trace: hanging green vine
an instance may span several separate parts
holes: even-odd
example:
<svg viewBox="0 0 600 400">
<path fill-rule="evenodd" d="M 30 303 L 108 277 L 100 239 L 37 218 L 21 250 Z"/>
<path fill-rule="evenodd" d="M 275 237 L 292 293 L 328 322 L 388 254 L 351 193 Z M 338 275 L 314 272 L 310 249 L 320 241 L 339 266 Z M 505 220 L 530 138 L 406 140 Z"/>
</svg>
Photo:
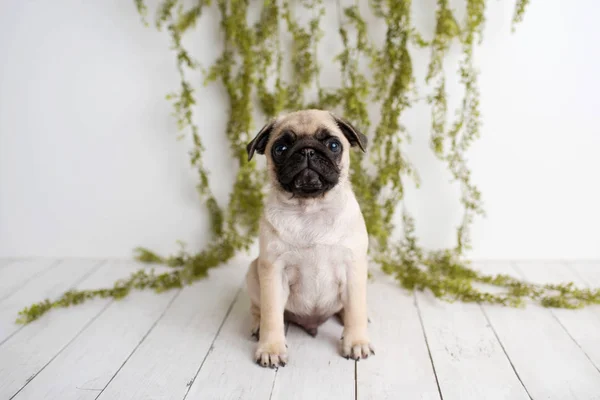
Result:
<svg viewBox="0 0 600 400">
<path fill-rule="evenodd" d="M 133 289 L 151 289 L 162 291 L 182 286 L 207 276 L 209 270 L 229 260 L 240 251 L 248 250 L 257 236 L 266 174 L 246 158 L 245 147 L 260 126 L 252 118 L 256 108 L 268 119 L 285 111 L 306 108 L 321 108 L 340 112 L 371 138 L 368 156 L 352 152 L 351 181 L 363 211 L 371 239 L 373 260 L 408 290 L 428 290 L 441 299 L 519 306 L 526 299 L 533 299 L 548 307 L 576 308 L 600 303 L 600 290 L 578 289 L 571 284 L 555 285 L 534 285 L 504 275 L 488 276 L 470 268 L 464 254 L 470 247 L 469 229 L 476 215 L 483 214 L 480 192 L 472 182 L 465 155 L 471 143 L 479 137 L 481 120 L 474 55 L 475 45 L 481 41 L 484 22 L 485 0 L 466 0 L 466 18 L 462 24 L 457 21 L 448 0 L 437 0 L 435 31 L 430 41 L 425 40 L 411 22 L 412 0 L 370 0 L 368 4 L 374 17 L 388 28 L 383 44 L 372 43 L 367 34 L 368 25 L 361 14 L 361 0 L 344 8 L 338 0 L 339 31 L 343 49 L 332 60 L 338 63 L 343 82 L 338 88 L 321 85 L 317 49 L 324 32 L 320 23 L 326 12 L 323 0 L 263 0 L 258 22 L 250 24 L 247 17 L 250 5 L 249 0 L 197 0 L 193 6 L 185 9 L 183 0 L 161 0 L 156 12 L 155 27 L 161 31 L 165 26 L 171 39 L 180 81 L 179 91 L 168 95 L 180 132 L 191 137 L 190 165 L 198 172 L 198 193 L 210 216 L 212 239 L 199 254 L 189 254 L 183 245 L 176 254 L 165 258 L 143 248 L 136 249 L 136 259 L 146 263 L 168 265 L 173 269 L 159 275 L 145 268 L 116 283 L 113 288 L 85 291 L 72 290 L 55 300 L 45 300 L 20 311 L 19 322 L 25 323 L 35 320 L 52 308 L 73 305 L 95 297 L 123 298 Z M 411 56 L 414 46 L 432 50 L 425 83 L 431 90 L 427 97 L 431 110 L 431 148 L 440 161 L 444 162 L 460 186 L 463 217 L 457 229 L 456 246 L 451 249 L 428 252 L 420 247 L 415 234 L 415 221 L 404 205 L 404 188 L 409 179 L 419 184 L 419 177 L 403 150 L 411 136 L 401 121 L 405 111 L 419 101 Z M 193 30 L 207 7 L 216 7 L 220 14 L 223 37 L 223 53 L 205 73 L 205 84 L 221 84 L 227 93 L 229 118 L 225 131 L 238 172 L 226 207 L 220 206 L 211 192 L 209 174 L 203 163 L 203 134 L 194 121 L 196 102 L 195 84 L 188 79 L 187 73 L 201 68 L 182 44 L 182 38 Z M 449 125 L 444 61 L 454 41 L 463 47 L 458 74 L 465 92 L 453 120 Z M 522 21 L 528 0 L 518 0 L 513 17 L 513 26 Z M 391 236 L 395 229 L 394 216 L 402 213 L 403 239 L 394 241 Z M 367 104 L 379 104 L 380 122 L 372 129 Z M 492 294 L 478 288 L 479 283 L 505 288 L 504 293 Z M 133 0 L 145 24 L 148 10 L 143 0 Z M 285 54 L 289 55 L 292 77 L 286 81 L 283 72 Z M 304 26 L 294 17 L 299 8 L 312 18 Z M 283 44 L 284 31 L 292 38 Z"/>
<path fill-rule="evenodd" d="M 522 22 L 526 8 L 531 0 L 517 0 L 517 4 L 516 4 L 512 22 L 513 24 L 513 31 L 518 23 Z"/>
</svg>

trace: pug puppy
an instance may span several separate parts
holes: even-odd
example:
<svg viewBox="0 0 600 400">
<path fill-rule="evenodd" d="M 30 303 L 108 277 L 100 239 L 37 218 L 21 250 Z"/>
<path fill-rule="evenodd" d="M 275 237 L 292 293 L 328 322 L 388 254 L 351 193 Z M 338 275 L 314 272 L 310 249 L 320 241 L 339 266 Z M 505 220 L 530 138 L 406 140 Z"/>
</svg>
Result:
<svg viewBox="0 0 600 400">
<path fill-rule="evenodd" d="M 358 360 L 375 354 L 367 333 L 367 263 L 368 236 L 363 216 L 349 181 L 350 152 L 355 146 L 365 152 L 368 139 L 349 123 L 327 111 L 317 110 L 301 110 L 278 118 L 265 125 L 247 146 L 249 161 L 255 153 L 266 155 L 270 186 L 260 222 L 259 254 L 249 267 L 246 280 L 254 320 L 253 333 L 259 340 L 254 359 L 260 366 L 273 368 L 286 365 L 288 358 L 284 326 L 285 320 L 298 325 L 315 337 L 319 326 L 334 315 L 339 316 L 343 324 L 341 352 L 344 357 Z"/>
</svg>

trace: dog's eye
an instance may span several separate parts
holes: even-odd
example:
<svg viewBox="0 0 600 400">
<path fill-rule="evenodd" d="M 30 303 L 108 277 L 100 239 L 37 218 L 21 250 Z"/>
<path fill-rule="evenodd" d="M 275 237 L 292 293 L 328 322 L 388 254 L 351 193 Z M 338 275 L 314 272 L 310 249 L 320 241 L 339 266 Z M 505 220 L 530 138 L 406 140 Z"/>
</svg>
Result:
<svg viewBox="0 0 600 400">
<path fill-rule="evenodd" d="M 340 144 L 337 140 L 333 140 L 328 143 L 328 148 L 333 152 L 337 152 L 341 149 L 341 145 Z"/>
<path fill-rule="evenodd" d="M 281 155 L 282 154 L 288 149 L 286 145 L 280 144 L 281 145 L 277 145 L 274 149 L 274 153 L 277 155 Z"/>
</svg>

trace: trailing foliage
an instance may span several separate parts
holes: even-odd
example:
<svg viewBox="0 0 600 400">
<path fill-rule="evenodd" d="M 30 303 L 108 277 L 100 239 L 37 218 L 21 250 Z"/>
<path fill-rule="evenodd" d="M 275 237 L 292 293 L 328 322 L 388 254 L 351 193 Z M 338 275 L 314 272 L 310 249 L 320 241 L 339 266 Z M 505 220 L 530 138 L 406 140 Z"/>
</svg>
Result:
<svg viewBox="0 0 600 400">
<path fill-rule="evenodd" d="M 319 41 L 323 37 L 322 20 L 325 13 L 324 0 L 263 0 L 257 23 L 248 23 L 249 0 L 199 0 L 186 9 L 183 0 L 161 0 L 156 12 L 155 25 L 157 29 L 168 28 L 180 80 L 179 90 L 166 96 L 172 103 L 179 131 L 191 137 L 190 165 L 198 172 L 198 192 L 210 215 L 212 240 L 202 252 L 192 255 L 183 248 L 175 255 L 164 258 L 146 249 L 136 249 L 136 258 L 142 262 L 168 265 L 174 270 L 161 274 L 141 270 L 116 283 L 113 288 L 88 291 L 71 290 L 55 301 L 46 300 L 21 311 L 19 321 L 25 323 L 35 320 L 52 308 L 77 304 L 94 297 L 122 298 L 132 290 L 149 288 L 161 291 L 182 286 L 207 276 L 209 270 L 231 259 L 237 252 L 249 249 L 257 235 L 266 173 L 246 158 L 245 147 L 260 126 L 253 119 L 256 110 L 269 119 L 285 111 L 307 108 L 321 108 L 339 112 L 371 138 L 368 156 L 352 152 L 351 180 L 365 217 L 370 237 L 372 258 L 405 289 L 428 290 L 442 299 L 519 306 L 528 298 L 550 307 L 574 308 L 600 303 L 600 290 L 577 289 L 572 285 L 534 285 L 505 275 L 488 276 L 470 268 L 464 256 L 470 245 L 469 229 L 476 215 L 483 213 L 480 193 L 471 180 L 465 154 L 480 132 L 479 96 L 474 58 L 475 45 L 481 41 L 484 22 L 485 0 L 466 0 L 466 18 L 458 22 L 448 0 L 437 0 L 435 31 L 430 41 L 426 41 L 411 21 L 412 0 L 369 0 L 369 11 L 387 30 L 383 43 L 372 43 L 367 34 L 367 24 L 361 13 L 362 1 L 344 8 L 338 3 L 341 50 L 333 59 L 339 66 L 342 83 L 339 87 L 322 87 L 317 53 Z M 431 91 L 426 98 L 431 108 L 431 147 L 435 155 L 445 164 L 460 187 L 464 215 L 458 228 L 455 248 L 437 251 L 424 251 L 417 242 L 413 219 L 404 206 L 404 191 L 407 180 L 419 183 L 419 177 L 403 151 L 411 136 L 401 122 L 402 114 L 418 101 L 412 58 L 414 48 L 430 48 L 431 57 L 425 82 Z M 208 7 L 215 7 L 220 15 L 223 38 L 223 53 L 205 73 L 205 84 L 221 84 L 227 93 L 229 118 L 225 131 L 238 172 L 227 207 L 221 207 L 211 192 L 209 174 L 203 163 L 203 136 L 194 120 L 197 86 L 188 79 L 188 72 L 201 68 L 182 44 L 182 38 L 192 30 Z M 454 118 L 449 124 L 444 61 L 453 42 L 463 47 L 458 74 L 465 93 Z M 394 216 L 402 212 L 403 239 L 393 240 Z M 513 17 L 513 24 L 521 23 L 528 0 L 518 0 Z M 379 122 L 372 128 L 367 104 L 378 104 Z M 145 23 L 148 10 L 143 0 L 133 0 Z M 503 293 L 490 293 L 480 288 L 479 284 L 493 285 L 504 289 Z M 299 9 L 311 19 L 303 25 L 294 14 Z M 287 54 L 292 77 L 286 80 L 284 70 Z M 283 39 L 284 31 L 291 38 L 289 42 Z"/>
</svg>

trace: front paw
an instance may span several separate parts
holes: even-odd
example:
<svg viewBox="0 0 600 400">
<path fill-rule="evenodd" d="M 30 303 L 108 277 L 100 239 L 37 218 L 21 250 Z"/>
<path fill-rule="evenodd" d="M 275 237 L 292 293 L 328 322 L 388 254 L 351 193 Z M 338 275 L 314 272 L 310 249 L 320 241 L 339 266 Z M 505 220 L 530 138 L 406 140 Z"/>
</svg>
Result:
<svg viewBox="0 0 600 400">
<path fill-rule="evenodd" d="M 375 353 L 374 349 L 368 338 L 366 333 L 358 333 L 350 331 L 345 331 L 341 339 L 342 355 L 347 359 L 353 359 L 357 361 L 364 358 L 364 359 L 368 358 L 370 354 L 374 355 Z"/>
<path fill-rule="evenodd" d="M 287 346 L 284 340 L 279 340 L 277 341 L 268 341 L 263 342 L 259 341 L 258 347 L 255 354 L 255 359 L 258 364 L 264 367 L 268 367 L 275 368 L 279 366 L 285 366 L 288 360 L 287 353 Z"/>
</svg>

